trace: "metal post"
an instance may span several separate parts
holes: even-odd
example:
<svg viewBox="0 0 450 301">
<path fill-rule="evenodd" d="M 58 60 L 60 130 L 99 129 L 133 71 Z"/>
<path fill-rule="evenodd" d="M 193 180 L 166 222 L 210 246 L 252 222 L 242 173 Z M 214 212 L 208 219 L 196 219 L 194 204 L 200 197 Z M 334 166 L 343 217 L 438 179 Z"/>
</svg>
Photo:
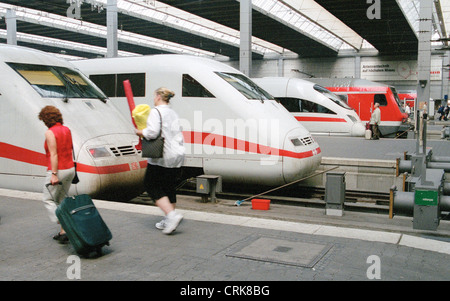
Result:
<svg viewBox="0 0 450 301">
<path fill-rule="evenodd" d="M 12 45 L 17 45 L 17 19 L 15 10 L 11 9 L 7 9 L 6 16 L 7 37 L 7 44 Z"/>
<path fill-rule="evenodd" d="M 361 59 L 360 55 L 356 55 L 355 58 L 355 78 L 361 78 Z"/>
<path fill-rule="evenodd" d="M 432 26 L 432 22 L 433 0 L 421 0 L 420 3 L 419 31 L 418 58 L 418 75 L 417 94 L 417 98 L 415 101 L 415 107 L 418 111 L 418 105 L 421 101 L 427 104 L 427 111 L 429 114 L 430 86 L 431 56 L 431 46 Z"/>
<path fill-rule="evenodd" d="M 441 79 L 442 81 L 441 96 L 441 100 L 447 102 L 448 96 L 449 80 L 449 76 L 450 68 L 449 70 L 450 64 L 450 57 L 449 59 L 450 52 L 448 51 L 447 50 L 443 56 L 442 69 Z"/>
<path fill-rule="evenodd" d="M 108 0 L 107 5 L 107 57 L 118 57 L 118 15 L 117 0 Z"/>
<path fill-rule="evenodd" d="M 251 40 L 252 38 L 252 0 L 241 0 L 240 3 L 240 71 L 246 75 L 250 77 L 251 76 L 252 58 Z"/>
<path fill-rule="evenodd" d="M 346 187 L 345 180 L 345 172 L 328 172 L 326 175 L 326 188 L 325 193 L 326 211 L 326 215 L 342 216 L 343 214 L 345 198 L 345 191 Z"/>
<path fill-rule="evenodd" d="M 283 77 L 284 75 L 284 60 L 280 55 L 280 58 L 278 58 L 278 75 L 276 76 L 280 77 Z"/>
</svg>

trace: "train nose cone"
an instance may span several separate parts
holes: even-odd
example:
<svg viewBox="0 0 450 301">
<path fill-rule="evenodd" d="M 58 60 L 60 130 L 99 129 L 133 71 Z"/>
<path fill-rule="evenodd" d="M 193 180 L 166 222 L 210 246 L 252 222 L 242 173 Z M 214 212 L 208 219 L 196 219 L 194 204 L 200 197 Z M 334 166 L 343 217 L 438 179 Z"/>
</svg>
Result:
<svg viewBox="0 0 450 301">
<path fill-rule="evenodd" d="M 363 122 L 356 122 L 358 123 L 354 123 L 351 129 L 351 136 L 355 136 L 360 137 L 361 135 L 361 137 L 365 135 L 365 126 L 361 123 Z"/>
<path fill-rule="evenodd" d="M 283 156 L 283 176 L 286 183 L 289 183 L 302 178 L 311 174 L 318 168 L 321 162 L 321 157 L 322 157 L 320 148 L 318 144 L 307 131 L 303 131 L 293 130 L 286 135 L 284 146 L 285 152 Z"/>
<path fill-rule="evenodd" d="M 134 135 L 124 134 L 122 135 L 108 135 L 87 140 L 82 146 L 78 156 L 78 160 L 77 168 L 79 172 L 80 182 L 77 186 L 77 193 L 85 193 L 95 198 L 126 201 L 140 194 L 143 190 L 143 180 L 145 172 L 146 162 L 137 151 L 134 146 L 138 142 Z"/>
</svg>

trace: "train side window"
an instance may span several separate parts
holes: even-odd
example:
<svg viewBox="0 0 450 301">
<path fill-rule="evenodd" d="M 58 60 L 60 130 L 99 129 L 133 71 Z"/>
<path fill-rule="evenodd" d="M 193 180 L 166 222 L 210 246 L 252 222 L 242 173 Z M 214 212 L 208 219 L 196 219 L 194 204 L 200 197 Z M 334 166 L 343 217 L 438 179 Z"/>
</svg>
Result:
<svg viewBox="0 0 450 301">
<path fill-rule="evenodd" d="M 346 102 L 344 103 L 348 104 L 348 95 L 346 94 L 340 94 L 336 95 L 342 100 L 340 101 Z"/>
<path fill-rule="evenodd" d="M 131 84 L 133 92 L 133 96 L 138 97 L 145 97 L 146 88 L 145 85 L 145 73 L 128 73 L 124 74 L 108 74 L 90 75 L 90 79 L 109 97 L 126 97 L 123 85 L 123 80 L 129 80 Z"/>
<path fill-rule="evenodd" d="M 302 108 L 301 112 L 321 113 L 328 114 L 336 114 L 336 113 L 323 106 L 313 102 L 311 102 L 307 100 L 302 99 L 301 110 Z"/>
<path fill-rule="evenodd" d="M 129 80 L 132 88 L 133 94 L 133 96 L 138 97 L 145 97 L 146 92 L 145 81 L 145 73 L 131 73 L 129 74 L 117 74 L 116 82 L 117 84 L 116 97 L 126 97 L 125 92 L 123 84 L 123 81 L 128 80 Z"/>
<path fill-rule="evenodd" d="M 314 103 L 303 99 L 301 101 L 301 112 L 317 112 L 317 104 Z"/>
<path fill-rule="evenodd" d="M 339 96 L 333 93 L 327 89 L 321 86 L 316 84 L 313 88 L 320 93 L 338 105 L 346 109 L 352 110 L 351 109 L 347 103 L 346 95 L 341 95 L 346 97 L 344 98 Z M 318 110 L 322 113 L 335 113 L 319 105 Z"/>
<path fill-rule="evenodd" d="M 216 97 L 205 88 L 196 80 L 191 76 L 188 74 L 183 74 L 182 79 L 182 97 L 192 97 L 213 98 Z"/>
<path fill-rule="evenodd" d="M 104 74 L 100 75 L 91 75 L 89 76 L 90 80 L 96 84 L 98 88 L 99 88 L 109 97 L 115 97 L 116 95 L 116 78 L 114 74 Z"/>
<path fill-rule="evenodd" d="M 383 94 L 375 94 L 374 97 L 374 103 L 378 103 L 377 102 L 381 105 L 379 106 L 387 106 L 387 100 L 385 95 Z"/>
<path fill-rule="evenodd" d="M 220 72 L 214 72 L 219 76 L 237 90 L 245 97 L 252 100 L 260 100 L 263 104 L 265 100 L 273 100 L 274 98 L 267 92 L 257 85 L 247 77 L 243 74 L 239 74 Z"/>
<path fill-rule="evenodd" d="M 301 112 L 300 107 L 301 100 L 294 98 L 284 97 L 280 97 L 278 98 L 274 98 L 278 101 L 290 112 Z"/>
</svg>

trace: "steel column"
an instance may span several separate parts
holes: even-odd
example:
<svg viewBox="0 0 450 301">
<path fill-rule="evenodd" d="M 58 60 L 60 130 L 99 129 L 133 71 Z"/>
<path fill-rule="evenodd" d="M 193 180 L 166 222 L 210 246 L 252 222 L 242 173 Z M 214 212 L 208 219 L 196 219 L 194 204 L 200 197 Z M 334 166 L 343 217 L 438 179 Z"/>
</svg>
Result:
<svg viewBox="0 0 450 301">
<path fill-rule="evenodd" d="M 107 5 L 107 57 L 118 57 L 118 15 L 117 0 L 108 0 Z"/>
<path fill-rule="evenodd" d="M 430 88 L 431 55 L 432 20 L 433 0 L 420 0 L 420 7 L 419 29 L 418 60 L 418 75 L 417 94 L 417 98 L 415 101 L 415 111 L 419 110 L 418 105 L 420 102 L 427 103 L 427 112 L 429 112 Z M 416 118 L 416 124 L 417 122 L 418 118 Z"/>
<path fill-rule="evenodd" d="M 252 57 L 252 50 L 251 46 L 252 42 L 252 0 L 240 0 L 240 71 L 249 77 L 251 77 Z"/>
<path fill-rule="evenodd" d="M 17 45 L 17 19 L 15 10 L 11 9 L 8 9 L 6 14 L 6 18 L 7 36 L 7 44 L 13 45 Z"/>
</svg>

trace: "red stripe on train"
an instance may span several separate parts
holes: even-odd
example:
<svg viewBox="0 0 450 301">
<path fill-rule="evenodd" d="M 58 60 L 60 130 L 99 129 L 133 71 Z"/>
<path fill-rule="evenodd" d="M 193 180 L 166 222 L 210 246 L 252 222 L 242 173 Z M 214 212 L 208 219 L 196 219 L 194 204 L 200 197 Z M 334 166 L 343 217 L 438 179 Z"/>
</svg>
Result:
<svg viewBox="0 0 450 301">
<path fill-rule="evenodd" d="M 271 155 L 295 158 L 307 158 L 321 153 L 320 147 L 309 151 L 299 153 L 253 143 L 243 140 L 225 136 L 210 133 L 194 132 L 183 132 L 184 139 L 186 143 L 223 147 L 246 152 L 267 155 Z M 47 163 L 45 154 L 23 148 L 9 144 L 0 142 L 0 157 L 35 165 L 46 167 Z M 80 172 L 95 174 L 105 174 L 120 173 L 147 167 L 147 160 L 143 161 L 98 167 L 81 163 L 77 163 L 77 170 Z"/>
<path fill-rule="evenodd" d="M 346 122 L 346 120 L 342 118 L 321 117 L 315 117 L 299 116 L 295 116 L 295 117 L 298 121 L 313 122 Z"/>
<path fill-rule="evenodd" d="M 313 156 L 322 152 L 319 146 L 313 150 L 299 153 L 276 148 L 262 145 L 243 140 L 225 136 L 211 133 L 207 133 L 191 131 L 183 131 L 184 143 L 214 146 L 246 152 L 267 155 L 271 155 L 295 158 L 304 158 Z"/>
</svg>

